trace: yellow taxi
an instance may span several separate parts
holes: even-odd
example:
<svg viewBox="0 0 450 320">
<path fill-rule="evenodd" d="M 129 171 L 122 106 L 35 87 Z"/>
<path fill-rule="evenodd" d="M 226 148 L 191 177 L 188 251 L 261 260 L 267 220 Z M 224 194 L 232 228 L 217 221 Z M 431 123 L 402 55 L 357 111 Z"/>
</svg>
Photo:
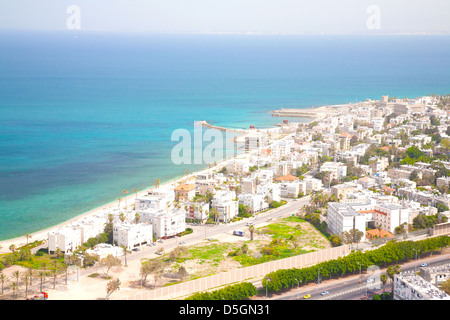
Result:
<svg viewBox="0 0 450 320">
<path fill-rule="evenodd" d="M 307 294 L 302 297 L 305 299 L 307 299 L 311 298 L 311 295 L 309 294 Z"/>
</svg>

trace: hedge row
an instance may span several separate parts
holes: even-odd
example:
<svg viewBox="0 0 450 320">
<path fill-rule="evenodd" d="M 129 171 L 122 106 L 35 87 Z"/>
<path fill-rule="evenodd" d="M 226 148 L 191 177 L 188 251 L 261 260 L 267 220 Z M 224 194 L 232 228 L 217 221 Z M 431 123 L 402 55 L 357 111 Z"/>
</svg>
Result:
<svg viewBox="0 0 450 320">
<path fill-rule="evenodd" d="M 244 282 L 234 285 L 225 287 L 225 288 L 217 290 L 210 292 L 205 292 L 197 293 L 185 299 L 186 300 L 243 300 L 253 296 L 257 294 L 257 290 L 255 286 L 250 283 Z"/>
<path fill-rule="evenodd" d="M 416 250 L 418 258 L 428 253 L 431 255 L 434 251 L 440 250 L 450 244 L 450 237 L 445 236 L 435 238 L 431 238 L 419 241 L 406 241 L 400 242 L 390 241 L 385 245 L 377 249 L 368 251 L 364 253 L 360 251 L 354 252 L 344 257 L 324 262 L 310 267 L 302 268 L 283 269 L 267 274 L 262 281 L 263 286 L 272 292 L 275 292 L 297 286 L 299 282 L 303 285 L 313 282 L 318 278 L 319 271 L 322 278 L 340 277 L 358 271 L 368 267 L 374 265 L 382 267 L 415 258 Z"/>
</svg>

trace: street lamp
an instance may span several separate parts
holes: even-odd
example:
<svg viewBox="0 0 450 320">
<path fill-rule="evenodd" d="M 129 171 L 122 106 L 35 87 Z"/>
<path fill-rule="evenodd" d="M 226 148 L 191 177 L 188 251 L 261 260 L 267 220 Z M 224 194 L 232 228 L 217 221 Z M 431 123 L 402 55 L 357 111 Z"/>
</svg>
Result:
<svg viewBox="0 0 450 320">
<path fill-rule="evenodd" d="M 413 249 L 415 252 L 415 264 L 414 267 L 415 265 L 414 269 L 414 273 L 416 273 L 417 259 L 417 249 L 413 248 Z"/>
<path fill-rule="evenodd" d="M 299 292 L 299 285 L 300 283 L 298 279 L 294 279 L 297 281 L 298 285 L 298 295 L 297 293 L 298 299 L 300 295 Z"/>
<path fill-rule="evenodd" d="M 361 265 L 358 261 L 357 264 L 359 265 L 360 275 L 359 281 L 358 284 L 361 284 Z"/>
</svg>

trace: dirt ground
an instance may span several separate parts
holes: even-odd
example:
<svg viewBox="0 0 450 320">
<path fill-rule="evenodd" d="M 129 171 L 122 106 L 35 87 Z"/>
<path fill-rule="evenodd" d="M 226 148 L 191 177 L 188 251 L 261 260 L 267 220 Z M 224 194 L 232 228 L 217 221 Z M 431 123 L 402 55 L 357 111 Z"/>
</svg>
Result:
<svg viewBox="0 0 450 320">
<path fill-rule="evenodd" d="M 55 289 L 53 289 L 53 281 L 48 277 L 44 287 L 44 291 L 48 292 L 50 299 L 61 300 L 94 300 L 105 299 L 106 295 L 106 286 L 109 280 L 104 278 L 104 270 L 100 267 L 93 267 L 91 270 L 83 271 L 84 275 L 80 276 L 78 282 L 76 272 L 73 272 L 68 279 L 68 284 L 66 287 L 64 278 L 59 279 Z M 158 287 L 169 282 L 177 282 L 181 279 L 169 276 L 176 272 L 176 267 L 182 265 L 185 267 L 188 274 L 195 278 L 230 270 L 241 266 L 239 262 L 235 261 L 232 257 L 228 257 L 225 251 L 223 259 L 216 263 L 209 263 L 198 259 L 186 260 L 176 265 L 166 269 L 166 273 L 164 277 L 157 282 Z M 108 274 L 112 279 L 120 279 L 121 283 L 119 291 L 111 295 L 110 299 L 120 299 L 136 294 L 142 290 L 140 278 L 140 273 L 141 261 L 137 260 L 127 259 L 127 267 L 124 266 L 124 260 L 122 257 L 122 266 L 111 269 Z M 231 251 L 233 247 L 240 247 L 246 242 L 250 251 L 257 253 L 262 246 L 269 244 L 272 239 L 269 235 L 263 233 L 259 234 L 255 232 L 252 242 L 248 239 L 226 234 L 215 236 L 216 241 L 211 242 L 203 240 L 194 245 L 196 246 L 208 246 L 214 243 L 221 244 L 228 243 L 233 244 L 228 251 Z M 301 223 L 302 229 L 308 232 L 301 238 L 299 246 L 306 250 L 318 250 L 318 245 L 327 248 L 330 246 L 324 237 L 312 226 L 308 223 Z M 17 270 L 23 273 L 26 269 L 18 266 L 14 266 L 3 270 L 8 277 L 12 277 L 13 272 Z M 145 289 L 153 289 L 155 282 L 153 276 L 148 276 Z M 101 276 L 95 277 L 88 277 L 96 272 Z M 261 230 L 264 225 L 258 225 L 257 229 Z M 18 290 L 24 291 L 23 284 Z M 33 284 L 37 284 L 39 280 L 35 279 Z M 311 243 L 317 244 L 311 247 Z M 34 289 L 34 294 L 38 291 Z"/>
</svg>

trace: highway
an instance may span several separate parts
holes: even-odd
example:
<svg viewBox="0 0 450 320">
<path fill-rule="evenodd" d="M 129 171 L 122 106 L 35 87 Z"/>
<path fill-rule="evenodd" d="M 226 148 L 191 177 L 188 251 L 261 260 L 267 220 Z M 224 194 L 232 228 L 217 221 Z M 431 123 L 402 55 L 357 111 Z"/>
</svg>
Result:
<svg viewBox="0 0 450 320">
<path fill-rule="evenodd" d="M 355 275 L 345 277 L 338 279 L 330 279 L 332 280 L 322 279 L 322 284 L 316 284 L 296 290 L 293 289 L 291 294 L 275 299 L 284 300 L 308 300 L 303 298 L 305 294 L 310 294 L 311 296 L 310 300 L 365 300 L 366 290 L 370 300 L 373 294 L 381 294 L 383 291 L 383 287 L 378 278 L 381 274 L 385 273 L 386 269 L 381 269 L 380 272 L 371 274 L 362 273 L 360 276 L 358 271 Z M 414 261 L 411 261 L 400 266 L 402 271 L 414 271 L 416 266 L 416 271 L 419 271 L 420 265 L 425 262 L 430 266 L 435 266 L 447 263 L 450 263 L 450 255 L 438 255 Z M 385 287 L 385 292 L 390 292 L 391 288 L 390 280 Z M 374 282 L 366 283 L 370 278 L 374 278 Z M 321 296 L 322 291 L 328 291 L 329 293 Z"/>
</svg>

